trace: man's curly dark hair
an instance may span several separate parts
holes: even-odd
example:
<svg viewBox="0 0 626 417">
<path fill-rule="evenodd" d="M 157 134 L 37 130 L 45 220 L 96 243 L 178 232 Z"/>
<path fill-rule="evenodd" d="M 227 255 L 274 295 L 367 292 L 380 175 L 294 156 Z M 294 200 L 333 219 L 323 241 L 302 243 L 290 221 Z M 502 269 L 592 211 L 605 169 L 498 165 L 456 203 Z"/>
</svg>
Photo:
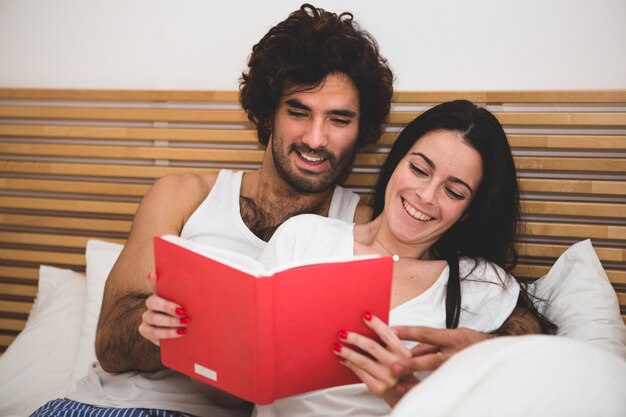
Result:
<svg viewBox="0 0 626 417">
<path fill-rule="evenodd" d="M 334 14 L 308 4 L 303 4 L 300 9 L 290 14 L 288 18 L 271 29 L 253 48 L 248 63 L 248 70 L 242 74 L 240 85 L 240 101 L 250 121 L 256 125 L 259 141 L 266 146 L 271 135 L 275 112 L 283 95 L 317 88 L 328 74 L 343 73 L 350 78 L 359 93 L 360 111 L 357 146 L 378 141 L 382 132 L 382 125 L 389 112 L 393 86 L 393 75 L 385 59 L 379 53 L 378 45 L 370 34 L 360 29 L 350 13 Z"/>
</svg>

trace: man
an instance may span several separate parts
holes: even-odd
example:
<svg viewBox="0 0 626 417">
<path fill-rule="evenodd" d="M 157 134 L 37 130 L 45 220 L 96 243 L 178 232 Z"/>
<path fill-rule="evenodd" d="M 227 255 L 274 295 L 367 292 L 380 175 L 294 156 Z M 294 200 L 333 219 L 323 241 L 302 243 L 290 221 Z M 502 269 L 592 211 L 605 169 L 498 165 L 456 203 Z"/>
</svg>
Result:
<svg viewBox="0 0 626 417">
<path fill-rule="evenodd" d="M 213 244 L 254 255 L 259 254 L 276 228 L 288 218 L 301 213 L 313 213 L 362 223 L 369 219 L 370 209 L 358 203 L 358 196 L 335 185 L 347 170 L 358 147 L 378 140 L 383 122 L 389 111 L 392 92 L 393 75 L 370 35 L 360 29 L 349 13 L 338 15 L 304 5 L 273 28 L 254 47 L 241 82 L 241 103 L 249 118 L 256 126 L 260 142 L 267 146 L 260 169 L 248 173 L 222 171 L 218 174 L 169 176 L 158 180 L 145 196 L 137 211 L 127 243 L 107 280 L 96 338 L 98 362 L 69 398 L 48 403 L 34 414 L 38 416 L 58 415 L 68 409 L 68 416 L 110 415 L 141 416 L 179 416 L 183 413 L 198 416 L 246 415 L 249 410 L 223 408 L 205 395 L 207 390 L 213 399 L 228 407 L 240 406 L 238 401 L 220 392 L 199 386 L 191 378 L 163 368 L 158 348 L 139 335 L 138 329 L 151 288 L 146 277 L 154 268 L 152 240 L 155 235 L 174 234 L 206 244 Z"/>
</svg>

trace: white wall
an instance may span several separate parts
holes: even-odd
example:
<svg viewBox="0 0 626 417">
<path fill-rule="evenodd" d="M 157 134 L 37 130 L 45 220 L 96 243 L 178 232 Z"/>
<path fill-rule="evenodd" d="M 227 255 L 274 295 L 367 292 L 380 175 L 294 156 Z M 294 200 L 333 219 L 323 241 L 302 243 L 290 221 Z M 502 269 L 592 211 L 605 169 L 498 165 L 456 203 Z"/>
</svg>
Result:
<svg viewBox="0 0 626 417">
<path fill-rule="evenodd" d="M 268 29 L 298 7 L 302 1 L 177 0 L 0 0 L 0 87 L 21 87 L 164 89 L 234 89 L 252 46 Z M 414 0 L 410 1 L 344 0 L 319 0 L 313 4 L 335 12 L 352 11 L 358 21 L 378 39 L 382 52 L 389 60 L 397 76 L 396 88 L 404 90 L 489 89 L 545 89 L 626 88 L 626 0 Z"/>
</svg>

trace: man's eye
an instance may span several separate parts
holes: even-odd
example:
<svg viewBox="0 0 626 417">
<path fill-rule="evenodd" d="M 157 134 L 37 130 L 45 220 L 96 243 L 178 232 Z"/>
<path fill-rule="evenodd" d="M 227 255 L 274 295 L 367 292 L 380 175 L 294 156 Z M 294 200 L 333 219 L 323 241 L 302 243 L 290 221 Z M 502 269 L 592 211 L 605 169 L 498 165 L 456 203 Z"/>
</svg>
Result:
<svg viewBox="0 0 626 417">
<path fill-rule="evenodd" d="M 304 117 L 307 115 L 303 112 L 291 110 L 288 110 L 288 114 L 293 117 L 299 118 Z"/>
<path fill-rule="evenodd" d="M 351 122 L 352 121 L 348 119 L 334 118 L 333 117 L 332 122 L 333 122 L 340 125 L 349 125 Z"/>
</svg>

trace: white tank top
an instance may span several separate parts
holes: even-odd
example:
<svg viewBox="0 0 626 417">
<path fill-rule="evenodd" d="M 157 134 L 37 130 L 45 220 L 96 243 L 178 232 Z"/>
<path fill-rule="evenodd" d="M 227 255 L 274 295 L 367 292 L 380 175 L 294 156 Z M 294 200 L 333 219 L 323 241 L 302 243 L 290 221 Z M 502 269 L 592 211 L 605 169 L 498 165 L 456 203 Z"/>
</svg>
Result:
<svg viewBox="0 0 626 417">
<path fill-rule="evenodd" d="M 240 213 L 240 192 L 243 175 L 243 171 L 234 172 L 227 170 L 221 170 L 211 191 L 207 197 L 194 212 L 185 224 L 181 233 L 181 237 L 210 246 L 214 246 L 258 257 L 267 244 L 257 236 L 245 225 Z M 354 214 L 360 197 L 351 191 L 336 186 L 330 204 L 328 217 L 351 223 L 354 221 Z"/>
<path fill-rule="evenodd" d="M 156 372 L 127 372 L 119 374 L 108 374 L 98 364 L 94 363 L 85 378 L 79 381 L 76 391 L 66 397 L 84 403 L 104 407 L 129 408 L 146 408 L 176 411 L 200 417 L 230 417 L 249 416 L 249 412 L 239 409 L 227 409 L 216 404 L 200 391 L 189 377 L 167 369 Z M 216 246 L 258 257 L 267 243 L 259 238 L 250 231 L 241 218 L 239 200 L 243 171 L 235 172 L 227 170 L 221 170 L 211 191 L 186 222 L 180 236 L 203 244 Z M 329 217 L 352 222 L 359 198 L 355 193 L 337 186 L 334 191 L 329 210 Z"/>
</svg>

